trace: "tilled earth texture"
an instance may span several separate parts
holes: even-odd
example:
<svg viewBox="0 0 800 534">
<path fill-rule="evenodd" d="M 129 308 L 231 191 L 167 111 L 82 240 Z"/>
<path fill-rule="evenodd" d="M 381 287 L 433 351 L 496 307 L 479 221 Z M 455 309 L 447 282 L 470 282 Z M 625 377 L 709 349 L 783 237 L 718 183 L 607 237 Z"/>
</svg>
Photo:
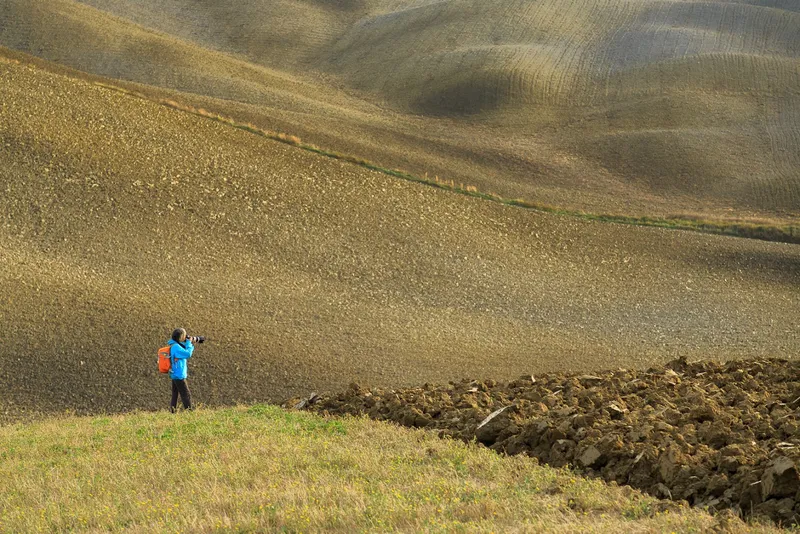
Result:
<svg viewBox="0 0 800 534">
<path fill-rule="evenodd" d="M 797 223 L 800 209 L 800 97 L 800 14 L 796 0 L 729 1 L 637 0 L 576 1 L 550 0 L 337 0 L 241 0 L 234 2 L 183 0 L 0 0 L 0 44 L 86 72 L 174 91 L 204 99 L 200 106 L 264 127 L 297 135 L 312 143 L 420 175 L 426 173 L 512 198 L 594 212 L 666 216 L 676 214 Z"/>
<path fill-rule="evenodd" d="M 404 389 L 366 388 L 353 383 L 345 392 L 287 401 L 286 405 L 334 415 L 351 414 L 436 430 L 443 436 L 481 443 L 505 454 L 527 454 L 553 466 L 570 465 L 585 474 L 641 489 L 662 498 L 680 500 L 715 511 L 732 509 L 744 516 L 765 516 L 786 526 L 799 524 L 800 508 L 800 363 L 776 359 L 762 359 L 723 363 L 690 363 L 680 358 L 664 366 L 641 371 L 622 369 L 595 374 L 555 373 L 527 376 L 508 382 L 468 380 Z"/>
<path fill-rule="evenodd" d="M 222 124 L 36 68 L 0 62 L 0 418 L 24 411 L 59 412 L 68 409 L 91 413 L 163 408 L 169 402 L 169 382 L 157 373 L 156 352 L 177 325 L 209 338 L 190 361 L 189 379 L 196 401 L 209 405 L 284 399 L 314 391 L 336 391 L 355 381 L 393 388 L 479 376 L 507 381 L 522 374 L 624 367 L 642 369 L 686 355 L 691 360 L 795 356 L 800 345 L 796 321 L 800 311 L 800 248 L 796 245 L 584 221 L 500 205 L 408 182 L 273 141 Z"/>
</svg>

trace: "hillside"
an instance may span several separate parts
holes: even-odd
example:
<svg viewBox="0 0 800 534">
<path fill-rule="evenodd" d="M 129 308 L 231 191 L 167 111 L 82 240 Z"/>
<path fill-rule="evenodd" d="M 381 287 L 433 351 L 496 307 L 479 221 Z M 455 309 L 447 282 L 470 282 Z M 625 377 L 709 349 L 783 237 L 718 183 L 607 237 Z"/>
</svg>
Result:
<svg viewBox="0 0 800 534">
<path fill-rule="evenodd" d="M 160 408 L 166 403 L 167 385 L 155 372 L 155 351 L 176 325 L 210 337 L 189 366 L 196 400 L 211 405 L 259 400 L 279 401 L 315 390 L 337 390 L 354 381 L 391 387 L 452 380 L 465 376 L 506 379 L 533 372 L 647 366 L 679 356 L 722 359 L 793 355 L 798 347 L 800 249 L 793 245 L 582 221 L 503 206 L 404 181 L 348 163 L 327 158 L 107 88 L 5 60 L 0 63 L 0 159 L 3 193 L 0 197 L 0 324 L 4 325 L 0 347 L 0 406 L 6 417 L 68 409 L 89 412 Z"/>
<path fill-rule="evenodd" d="M 775 359 L 691 363 L 680 358 L 663 366 L 654 366 L 642 371 L 626 369 L 588 374 L 581 371 L 523 376 L 508 382 L 463 379 L 443 385 L 431 384 L 409 388 L 373 388 L 358 385 L 336 393 L 319 395 L 286 404 L 327 415 L 362 415 L 411 427 L 419 427 L 468 442 L 475 440 L 505 455 L 528 455 L 555 468 L 569 465 L 573 472 L 612 483 L 628 485 L 658 497 L 672 499 L 715 512 L 730 510 L 742 518 L 765 517 L 787 528 L 796 529 L 800 519 L 797 493 L 800 489 L 797 404 L 800 387 L 800 362 Z"/>
<path fill-rule="evenodd" d="M 86 418 L 66 417 L 0 428 L 0 473 L 5 483 L 0 498 L 0 532 L 129 532 L 134 533 L 189 532 L 410 532 L 627 532 L 631 533 L 696 532 L 725 527 L 727 532 L 780 532 L 768 527 L 749 528 L 731 516 L 714 519 L 709 514 L 656 500 L 626 488 L 612 487 L 577 477 L 566 471 L 540 466 L 532 459 L 501 457 L 486 449 L 362 419 L 332 420 L 261 405 L 182 414 L 176 418 L 165 413 Z"/>
<path fill-rule="evenodd" d="M 294 133 L 316 144 L 421 174 L 427 173 L 506 196 L 573 209 L 641 215 L 685 214 L 726 219 L 797 221 L 800 214 L 800 93 L 800 13 L 794 1 L 585 1 L 375 0 L 328 2 L 304 0 L 217 2 L 88 0 L 3 0 L 0 5 L 0 44 L 89 72 L 191 94 L 199 104 L 265 127 Z"/>
</svg>

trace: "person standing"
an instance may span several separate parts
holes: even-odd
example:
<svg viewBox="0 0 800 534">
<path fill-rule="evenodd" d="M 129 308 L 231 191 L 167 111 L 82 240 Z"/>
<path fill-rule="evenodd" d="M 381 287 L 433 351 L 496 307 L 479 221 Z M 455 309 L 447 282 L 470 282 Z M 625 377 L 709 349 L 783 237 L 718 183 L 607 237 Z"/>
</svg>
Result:
<svg viewBox="0 0 800 534">
<path fill-rule="evenodd" d="M 168 343 L 170 347 L 170 357 L 171 361 L 170 374 L 172 385 L 172 396 L 169 410 L 175 414 L 176 410 L 178 397 L 180 395 L 184 408 L 188 410 L 192 410 L 191 399 L 191 395 L 186 380 L 188 375 L 187 370 L 187 360 L 191 357 L 194 350 L 194 346 L 192 342 L 192 338 L 187 337 L 186 331 L 182 328 L 178 328 L 173 331 L 171 338 Z"/>
</svg>

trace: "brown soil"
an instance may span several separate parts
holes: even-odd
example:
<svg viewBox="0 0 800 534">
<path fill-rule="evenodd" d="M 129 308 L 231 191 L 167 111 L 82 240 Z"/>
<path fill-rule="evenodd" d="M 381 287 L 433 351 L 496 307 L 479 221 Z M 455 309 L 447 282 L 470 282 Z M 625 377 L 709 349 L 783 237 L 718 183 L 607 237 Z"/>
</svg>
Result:
<svg viewBox="0 0 800 534">
<path fill-rule="evenodd" d="M 684 501 L 716 511 L 731 509 L 744 516 L 765 516 L 786 526 L 798 524 L 800 516 L 800 362 L 766 359 L 721 363 L 688 363 L 681 358 L 661 367 L 640 371 L 622 369 L 594 374 L 558 373 L 527 376 L 508 382 L 470 380 L 403 389 L 368 388 L 353 383 L 345 392 L 302 400 L 301 407 L 323 414 L 340 415 L 350 414 L 435 430 L 442 436 L 479 442 L 503 454 L 527 454 L 555 467 L 569 465 L 581 473 L 641 489 L 658 497 Z M 297 406 L 300 399 L 291 399 L 286 406 Z"/>
<path fill-rule="evenodd" d="M 209 405 L 280 400 L 314 390 L 338 390 L 354 380 L 379 386 L 401 387 L 426 382 L 443 383 L 464 376 L 490 376 L 499 381 L 530 373 L 627 367 L 641 369 L 687 355 L 692 360 L 793 356 L 800 345 L 795 321 L 800 311 L 800 246 L 584 221 L 498 205 L 412 183 L 255 136 L 226 125 L 27 66 L 0 62 L 0 323 L 0 418 L 24 410 L 59 412 L 68 409 L 89 413 L 161 408 L 168 402 L 169 384 L 156 373 L 155 353 L 176 325 L 210 337 L 190 363 L 190 381 L 196 400 Z"/>
<path fill-rule="evenodd" d="M 592 212 L 649 216 L 690 215 L 702 218 L 758 220 L 796 224 L 800 215 L 798 62 L 800 13 L 737 2 L 622 1 L 565 4 L 559 0 L 494 2 L 471 0 L 426 2 L 374 0 L 340 2 L 243 0 L 236 3 L 141 0 L 7 0 L 0 14 L 0 44 L 88 72 L 184 94 L 181 99 L 260 126 L 297 135 L 311 143 L 421 175 L 426 173 L 510 198 Z"/>
</svg>

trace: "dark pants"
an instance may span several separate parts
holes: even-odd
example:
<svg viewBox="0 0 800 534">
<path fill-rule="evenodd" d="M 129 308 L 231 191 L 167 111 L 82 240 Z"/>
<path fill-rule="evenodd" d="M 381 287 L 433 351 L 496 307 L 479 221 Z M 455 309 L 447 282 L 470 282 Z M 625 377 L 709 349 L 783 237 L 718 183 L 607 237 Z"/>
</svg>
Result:
<svg viewBox="0 0 800 534">
<path fill-rule="evenodd" d="M 179 380 L 172 379 L 172 395 L 170 407 L 171 412 L 175 412 L 177 403 L 179 393 L 185 409 L 191 409 L 191 395 L 185 379 Z"/>
</svg>

